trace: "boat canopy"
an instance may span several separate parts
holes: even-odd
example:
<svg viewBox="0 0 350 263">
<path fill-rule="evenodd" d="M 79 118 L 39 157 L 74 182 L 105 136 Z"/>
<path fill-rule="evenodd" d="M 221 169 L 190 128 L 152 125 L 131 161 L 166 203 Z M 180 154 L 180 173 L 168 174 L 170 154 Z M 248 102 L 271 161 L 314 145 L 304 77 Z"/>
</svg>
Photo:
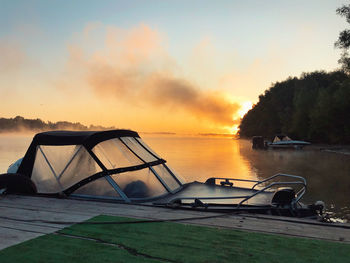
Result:
<svg viewBox="0 0 350 263">
<path fill-rule="evenodd" d="M 17 173 L 27 176 L 35 183 L 39 194 L 58 194 L 108 199 L 118 199 L 128 202 L 135 200 L 146 200 L 172 193 L 181 187 L 185 182 L 168 167 L 165 160 L 161 158 L 145 144 L 136 132 L 129 130 L 111 130 L 109 131 L 85 131 L 81 132 L 71 131 L 54 131 L 39 133 L 34 138 L 18 168 Z"/>
<path fill-rule="evenodd" d="M 282 141 L 292 141 L 292 139 L 285 135 L 281 135 L 283 134 L 279 135 L 276 135 L 273 141 L 273 143 L 279 142 Z"/>
</svg>

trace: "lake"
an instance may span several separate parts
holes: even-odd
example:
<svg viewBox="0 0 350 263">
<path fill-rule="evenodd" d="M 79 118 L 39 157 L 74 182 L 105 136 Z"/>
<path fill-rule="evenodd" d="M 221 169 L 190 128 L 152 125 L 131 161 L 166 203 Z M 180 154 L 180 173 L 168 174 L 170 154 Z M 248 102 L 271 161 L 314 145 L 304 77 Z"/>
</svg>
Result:
<svg viewBox="0 0 350 263">
<path fill-rule="evenodd" d="M 236 140 L 229 138 L 201 137 L 183 137 L 168 135 L 141 135 L 146 143 L 168 162 L 175 171 L 187 181 L 197 180 L 202 182 L 211 177 L 222 177 L 248 179 L 263 179 L 278 173 L 286 173 L 306 177 L 308 189 L 303 199 L 304 203 L 312 203 L 318 200 L 325 201 L 328 210 L 335 214 L 339 218 L 350 218 L 350 200 L 349 196 L 350 184 L 350 156 L 313 150 L 275 150 L 252 150 L 250 140 Z M 0 172 L 4 174 L 10 164 L 24 155 L 32 139 L 32 135 L 0 135 Z"/>
</svg>

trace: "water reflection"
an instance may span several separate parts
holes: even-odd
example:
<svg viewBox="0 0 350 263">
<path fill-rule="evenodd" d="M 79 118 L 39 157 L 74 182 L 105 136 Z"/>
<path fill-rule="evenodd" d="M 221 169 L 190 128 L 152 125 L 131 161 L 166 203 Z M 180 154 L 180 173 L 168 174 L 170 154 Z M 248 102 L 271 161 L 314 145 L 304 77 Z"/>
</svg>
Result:
<svg viewBox="0 0 350 263">
<path fill-rule="evenodd" d="M 194 180 L 202 182 L 211 177 L 226 177 L 231 178 L 254 179 L 256 178 L 256 174 L 251 169 L 248 162 L 241 156 L 241 146 L 239 141 L 226 138 L 218 138 L 164 137 L 147 137 L 143 139 L 174 168 L 176 172 L 189 182 Z"/>
<path fill-rule="evenodd" d="M 317 200 L 323 200 L 326 204 L 328 209 L 334 211 L 340 216 L 348 217 L 350 213 L 349 209 L 350 205 L 350 201 L 348 196 L 348 192 L 350 188 L 350 156 L 307 149 L 301 151 L 289 150 L 270 150 L 266 151 L 260 150 L 251 150 L 249 141 L 240 140 L 240 152 L 241 156 L 248 161 L 251 170 L 254 170 L 259 178 L 265 178 L 273 174 L 280 173 L 288 173 L 302 176 L 306 178 L 308 186 L 307 193 L 303 199 L 307 202 L 313 202 Z"/>
</svg>

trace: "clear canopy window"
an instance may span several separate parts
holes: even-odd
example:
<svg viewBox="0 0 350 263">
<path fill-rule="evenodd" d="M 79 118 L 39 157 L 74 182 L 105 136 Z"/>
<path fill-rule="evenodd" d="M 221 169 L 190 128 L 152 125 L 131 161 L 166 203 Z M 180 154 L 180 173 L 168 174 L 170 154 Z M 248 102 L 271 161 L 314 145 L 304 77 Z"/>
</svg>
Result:
<svg viewBox="0 0 350 263">
<path fill-rule="evenodd" d="M 92 151 L 93 151 L 107 169 L 114 169 L 120 167 L 126 167 L 140 164 L 144 163 L 134 154 L 133 154 L 119 138 L 115 138 L 110 140 L 104 141 L 95 146 Z"/>
<path fill-rule="evenodd" d="M 53 193 L 62 192 L 69 187 L 88 177 L 101 171 L 101 169 L 87 151 L 80 145 L 71 145 L 67 146 L 38 146 L 35 160 L 31 179 L 37 186 L 39 193 Z"/>
</svg>

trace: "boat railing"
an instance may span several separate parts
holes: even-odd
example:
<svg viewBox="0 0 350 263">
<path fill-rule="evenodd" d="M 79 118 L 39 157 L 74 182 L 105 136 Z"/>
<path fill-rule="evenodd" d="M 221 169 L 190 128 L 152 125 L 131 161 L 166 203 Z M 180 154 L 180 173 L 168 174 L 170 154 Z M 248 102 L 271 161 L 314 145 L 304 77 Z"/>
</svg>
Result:
<svg viewBox="0 0 350 263">
<path fill-rule="evenodd" d="M 300 185 L 301 187 L 297 193 L 295 198 L 292 202 L 297 203 L 302 197 L 306 191 L 306 181 L 304 177 L 294 175 L 284 174 L 279 173 L 272 176 L 263 180 L 238 179 L 234 178 L 224 178 L 214 177 L 207 179 L 205 183 L 211 185 L 216 185 L 216 180 L 225 180 L 220 182 L 221 186 L 226 186 L 233 187 L 233 183 L 231 181 L 249 182 L 256 183 L 252 186 L 251 190 L 257 190 L 250 195 L 236 196 L 231 196 L 201 197 L 183 197 L 172 200 L 172 202 L 183 200 L 213 200 L 218 199 L 216 200 L 229 199 L 243 199 L 237 204 L 236 208 L 239 208 L 243 203 L 256 196 L 276 186 L 285 185 Z M 284 177 L 288 178 L 299 179 L 298 181 L 283 181 L 273 182 L 262 188 L 258 190 L 254 188 L 262 184 L 270 181 L 279 177 Z"/>
<path fill-rule="evenodd" d="M 276 175 L 266 179 L 261 182 L 259 182 L 252 187 L 252 189 L 254 189 L 256 185 L 260 184 L 267 181 L 271 180 L 279 176 L 292 177 L 301 179 L 304 181 L 296 181 L 290 182 L 292 181 L 282 182 L 274 182 L 264 187 L 258 191 L 247 197 L 241 201 L 238 205 L 238 207 L 243 203 L 248 200 L 257 195 L 265 191 L 266 190 L 271 188 L 277 185 L 300 185 L 302 186 L 300 190 L 296 193 L 296 197 L 293 201 L 294 203 L 298 203 L 299 201 L 305 193 L 306 191 L 306 180 L 302 177 L 284 174 L 278 174 Z"/>
</svg>

